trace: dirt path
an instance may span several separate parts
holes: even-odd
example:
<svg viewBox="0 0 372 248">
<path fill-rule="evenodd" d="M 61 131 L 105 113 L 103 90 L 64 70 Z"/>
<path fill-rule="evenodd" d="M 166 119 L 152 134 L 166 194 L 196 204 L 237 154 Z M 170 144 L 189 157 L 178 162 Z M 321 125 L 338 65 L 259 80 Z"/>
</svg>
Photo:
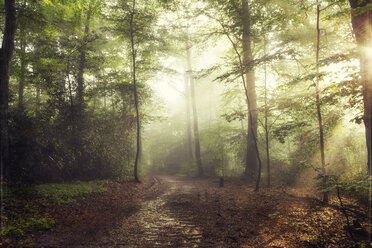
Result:
<svg viewBox="0 0 372 248">
<path fill-rule="evenodd" d="M 298 197 L 288 194 L 281 190 L 262 189 L 259 193 L 253 192 L 252 188 L 238 182 L 227 182 L 226 187 L 218 188 L 218 179 L 192 179 L 172 177 L 159 177 L 159 181 L 168 185 L 166 193 L 153 200 L 143 202 L 141 210 L 123 222 L 121 226 L 113 231 L 103 244 L 114 247 L 265 247 L 269 248 L 300 247 L 352 247 L 353 243 L 344 228 L 345 221 L 341 211 L 330 206 L 324 206 L 314 198 Z M 366 223 L 362 216 L 350 216 L 350 218 Z"/>
<path fill-rule="evenodd" d="M 84 205 L 79 204 L 73 210 L 69 207 L 68 212 L 76 215 L 65 221 L 61 218 L 59 226 L 46 235 L 42 235 L 35 244 L 39 247 L 193 247 L 257 247 L 278 248 L 291 247 L 295 248 L 318 247 L 353 247 L 353 243 L 344 228 L 345 222 L 341 211 L 331 206 L 323 206 L 315 199 L 290 195 L 281 190 L 269 189 L 263 189 L 258 193 L 240 181 L 226 181 L 225 188 L 218 188 L 218 179 L 191 179 L 166 176 L 162 177 L 149 177 L 146 182 L 139 185 L 125 185 L 112 189 L 107 195 L 90 200 Z M 349 216 L 352 220 L 357 219 L 366 227 L 367 219 L 361 215 Z M 363 210 L 359 205 L 354 208 L 362 214 Z M 66 213 L 63 217 L 70 216 Z"/>
<path fill-rule="evenodd" d="M 176 213 L 167 207 L 169 198 L 180 193 L 189 194 L 192 187 L 183 181 L 173 177 L 164 177 L 157 180 L 168 184 L 167 191 L 163 194 L 155 199 L 143 202 L 139 211 L 123 221 L 121 225 L 113 230 L 108 237 L 104 238 L 100 246 L 125 247 L 198 247 L 201 241 L 202 236 L 200 232 L 200 228 L 193 224 L 187 211 Z"/>
</svg>

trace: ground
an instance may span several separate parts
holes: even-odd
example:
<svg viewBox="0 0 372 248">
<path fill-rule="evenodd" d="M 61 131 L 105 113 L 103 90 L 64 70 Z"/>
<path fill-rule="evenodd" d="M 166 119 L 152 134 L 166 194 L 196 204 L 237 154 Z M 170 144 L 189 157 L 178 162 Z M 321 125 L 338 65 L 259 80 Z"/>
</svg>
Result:
<svg viewBox="0 0 372 248">
<path fill-rule="evenodd" d="M 56 219 L 57 225 L 47 232 L 29 234 L 27 245 L 39 247 L 272 247 L 368 247 L 368 235 L 364 232 L 368 229 L 368 215 L 364 208 L 349 199 L 344 199 L 352 231 L 348 232 L 346 227 L 346 219 L 335 198 L 330 205 L 325 206 L 314 197 L 303 196 L 281 189 L 262 189 L 258 192 L 253 192 L 253 188 L 240 181 L 226 180 L 225 187 L 219 187 L 219 179 L 198 179 L 164 176 L 152 176 L 146 178 L 140 185 L 132 182 L 110 184 L 108 192 L 95 194 L 63 207 L 44 209 L 48 214 Z M 367 244 L 356 246 L 357 242 Z M 11 244 L 18 245 L 14 239 Z M 363 228 L 357 227 L 360 223 Z"/>
</svg>

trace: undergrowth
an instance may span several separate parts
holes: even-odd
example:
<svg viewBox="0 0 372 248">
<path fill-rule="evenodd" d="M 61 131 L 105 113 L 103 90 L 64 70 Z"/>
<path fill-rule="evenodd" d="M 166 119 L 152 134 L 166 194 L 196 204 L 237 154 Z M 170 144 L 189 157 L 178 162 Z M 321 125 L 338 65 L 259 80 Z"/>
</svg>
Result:
<svg viewBox="0 0 372 248">
<path fill-rule="evenodd" d="M 43 184 L 34 186 L 34 190 L 36 194 L 44 203 L 48 204 L 52 203 L 58 205 L 67 204 L 65 203 L 75 202 L 76 196 L 80 196 L 87 195 L 94 193 L 98 193 L 106 191 L 105 184 L 108 181 L 98 181 L 82 182 L 78 181 L 73 183 L 63 184 Z"/>
<path fill-rule="evenodd" d="M 9 237 L 21 237 L 32 231 L 42 231 L 50 229 L 56 224 L 54 219 L 42 212 L 44 207 L 56 207 L 73 202 L 80 198 L 83 198 L 90 194 L 103 192 L 107 191 L 105 185 L 108 181 L 98 181 L 82 182 L 78 181 L 73 183 L 51 184 L 43 184 L 26 187 L 8 187 L 3 196 L 4 200 L 1 206 L 2 209 L 0 218 L 1 218 L 0 240 Z"/>
</svg>

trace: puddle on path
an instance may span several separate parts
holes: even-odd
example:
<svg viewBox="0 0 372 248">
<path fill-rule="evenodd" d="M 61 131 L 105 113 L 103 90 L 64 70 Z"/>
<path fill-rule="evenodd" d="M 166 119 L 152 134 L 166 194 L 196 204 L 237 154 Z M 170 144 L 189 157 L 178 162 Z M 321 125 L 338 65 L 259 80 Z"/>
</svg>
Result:
<svg viewBox="0 0 372 248">
<path fill-rule="evenodd" d="M 189 218 L 187 213 L 172 213 L 172 211 L 166 207 L 166 203 L 167 197 L 173 194 L 186 193 L 192 188 L 186 185 L 182 182 L 167 180 L 170 185 L 170 189 L 164 194 L 153 200 L 147 201 L 143 203 L 139 211 L 124 221 L 121 226 L 111 232 L 110 236 L 103 240 L 102 246 L 113 247 L 197 247 L 201 240 L 202 236 L 199 229 L 188 220 Z"/>
</svg>

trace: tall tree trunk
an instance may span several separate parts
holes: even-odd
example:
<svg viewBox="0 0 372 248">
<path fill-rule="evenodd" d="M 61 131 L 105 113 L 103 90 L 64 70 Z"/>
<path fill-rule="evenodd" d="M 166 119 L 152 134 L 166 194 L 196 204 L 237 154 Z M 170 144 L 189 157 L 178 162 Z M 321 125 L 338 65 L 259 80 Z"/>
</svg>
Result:
<svg viewBox="0 0 372 248">
<path fill-rule="evenodd" d="M 40 109 L 41 103 L 40 99 L 41 91 L 39 84 L 37 82 L 36 87 L 36 91 L 35 108 L 35 116 L 38 120 L 40 117 Z"/>
<path fill-rule="evenodd" d="M 90 15 L 90 9 L 88 9 L 86 21 L 84 28 L 84 34 L 80 50 L 77 79 L 76 77 L 77 85 L 75 106 L 73 106 L 75 117 L 71 120 L 73 120 L 73 142 L 76 148 L 75 148 L 77 152 L 76 155 L 77 160 L 76 165 L 79 172 L 84 173 L 80 168 L 83 167 L 79 166 L 86 162 L 85 155 L 86 150 L 82 149 L 83 145 L 85 126 L 86 121 L 85 116 L 85 102 L 84 98 L 85 92 L 85 85 L 84 74 L 86 67 L 87 46 L 88 40 L 89 31 Z"/>
<path fill-rule="evenodd" d="M 269 142 L 270 144 L 269 137 L 268 118 L 268 114 L 267 95 L 267 66 L 265 62 L 264 69 L 264 82 L 265 94 L 264 98 L 265 110 L 265 118 L 264 127 L 265 131 L 266 151 L 267 169 L 267 173 L 268 187 L 272 186 L 271 185 L 271 174 L 270 155 L 270 151 Z M 266 56 L 267 39 L 264 36 L 264 55 Z"/>
<path fill-rule="evenodd" d="M 24 11 L 26 7 L 27 2 L 28 1 L 24 0 L 22 8 L 20 15 L 22 19 L 20 29 L 20 72 L 18 98 L 18 110 L 23 113 L 24 107 L 24 92 L 25 84 L 26 64 L 27 66 L 26 57 L 26 37 L 24 23 L 25 25 L 26 17 Z"/>
<path fill-rule="evenodd" d="M 0 116 L 0 148 L 1 180 L 0 184 L 3 185 L 3 181 L 8 175 L 8 160 L 9 156 L 8 135 L 8 101 L 9 79 L 9 67 L 13 52 L 14 48 L 14 39 L 16 27 L 16 17 L 15 0 L 5 0 L 5 27 L 3 35 L 2 46 L 0 50 Z"/>
<path fill-rule="evenodd" d="M 253 96 L 252 95 L 252 90 L 249 90 L 248 87 L 252 82 L 249 84 L 245 81 L 248 79 L 253 80 L 253 89 L 254 89 L 254 73 L 253 68 L 247 68 L 248 63 L 253 60 L 252 52 L 250 48 L 250 39 L 246 32 L 243 31 L 243 48 L 243 60 L 238 48 L 237 44 L 233 41 L 225 27 L 222 23 L 220 23 L 224 30 L 225 34 L 231 43 L 234 50 L 237 56 L 242 71 L 240 75 L 245 93 L 249 119 L 248 128 L 248 133 L 251 133 L 252 141 L 253 142 L 254 156 L 258 162 L 258 171 L 256 179 L 255 193 L 259 191 L 261 176 L 262 163 L 258 147 L 257 140 L 257 121 L 256 102 L 256 98 L 255 89 L 253 92 Z M 244 19 L 247 23 L 243 26 L 249 26 L 244 28 L 246 31 L 248 27 L 250 32 L 249 11 L 248 4 L 246 0 L 242 0 L 243 8 L 243 12 L 247 13 L 242 15 L 246 17 L 242 19 Z M 250 53 L 250 60 L 245 61 L 247 57 L 244 54 L 244 46 L 247 46 L 246 41 L 249 41 L 248 45 Z M 253 179 L 254 177 L 248 173 L 249 169 L 247 165 L 245 175 L 245 177 Z M 255 109 L 250 109 L 252 106 L 250 97 L 253 97 L 254 100 L 255 104 L 254 103 Z M 256 121 L 256 125 L 254 125 L 254 118 Z M 249 73 L 249 77 L 244 77 Z M 253 116 L 255 111 L 256 117 Z M 249 136 L 247 135 L 247 141 Z M 248 19 L 246 18 L 248 14 Z M 243 122 L 242 127 L 243 129 Z"/>
<path fill-rule="evenodd" d="M 66 66 L 66 74 L 68 85 L 69 97 L 70 105 L 71 119 L 71 123 L 73 126 L 73 131 L 75 130 L 75 126 L 74 122 L 75 118 L 74 107 L 73 96 L 72 87 L 72 83 L 70 77 L 70 59 L 68 58 Z"/>
<path fill-rule="evenodd" d="M 190 100 L 190 86 L 188 78 L 187 72 L 185 72 L 185 100 L 186 110 L 187 130 L 187 158 L 189 162 L 193 161 L 192 142 L 191 122 Z"/>
<path fill-rule="evenodd" d="M 77 81 L 77 94 L 76 92 L 77 100 L 77 108 L 79 115 L 79 118 L 83 116 L 80 116 L 83 113 L 84 109 L 84 94 L 85 86 L 84 77 L 84 73 L 86 66 L 87 43 L 87 39 L 89 34 L 90 12 L 89 9 L 88 12 L 86 23 L 84 29 L 84 35 L 82 44 L 80 50 L 80 54 L 78 70 Z"/>
<path fill-rule="evenodd" d="M 256 178 L 257 170 L 257 155 L 255 149 L 255 137 L 257 137 L 257 109 L 255 85 L 255 73 L 253 68 L 246 68 L 253 59 L 253 56 L 251 46 L 251 32 L 250 13 L 248 4 L 248 0 L 242 0 L 242 16 L 241 16 L 243 24 L 242 44 L 243 50 L 243 64 L 246 69 L 245 78 L 246 76 L 246 84 L 248 99 L 249 97 L 248 112 L 250 113 L 248 116 L 248 131 L 247 140 L 246 161 L 245 176 L 250 179 Z"/>
<path fill-rule="evenodd" d="M 189 43 L 189 37 L 187 37 L 187 60 L 189 76 L 190 86 L 190 91 L 192 106 L 193 113 L 194 131 L 195 154 L 196 161 L 198 169 L 198 176 L 200 177 L 204 175 L 202 164 L 200 148 L 199 129 L 198 120 L 198 116 L 196 104 L 195 90 L 195 86 L 191 62 L 191 48 Z"/>
<path fill-rule="evenodd" d="M 41 107 L 41 91 L 40 82 L 36 81 L 35 80 L 34 85 L 36 89 L 35 104 L 34 108 L 36 120 L 37 118 L 38 120 L 41 116 L 41 111 L 40 113 Z M 38 60 L 40 57 L 40 53 L 39 44 L 38 41 L 35 45 L 35 58 Z"/>
<path fill-rule="evenodd" d="M 322 117 L 321 108 L 320 97 L 319 82 L 319 78 L 317 77 L 315 82 L 316 88 L 316 104 L 318 121 L 319 131 L 320 145 L 322 173 L 324 177 L 323 180 L 323 184 L 325 187 L 326 183 L 326 176 L 325 178 L 326 173 L 325 154 L 324 139 L 324 135 Z M 317 16 L 316 27 L 317 33 L 316 54 L 316 73 L 319 74 L 319 63 L 320 41 L 320 11 L 321 13 L 319 1 L 320 0 L 316 0 L 317 8 Z M 324 191 L 323 196 L 323 201 L 324 203 L 328 203 L 328 193 Z"/>
<path fill-rule="evenodd" d="M 132 67 L 132 72 L 133 90 L 135 106 L 136 114 L 136 124 L 137 128 L 136 143 L 137 141 L 136 154 L 134 168 L 134 178 L 136 182 L 141 182 L 139 181 L 138 172 L 138 166 L 140 154 L 141 138 L 140 118 L 139 113 L 138 92 L 137 93 L 136 71 L 136 54 L 134 36 L 135 29 L 134 28 L 134 24 L 135 10 L 136 2 L 137 1 L 133 0 L 132 10 L 130 22 L 130 35 L 131 45 Z"/>
<path fill-rule="evenodd" d="M 20 43 L 21 48 L 20 63 L 20 72 L 18 98 L 18 110 L 21 112 L 23 112 L 24 108 L 24 97 L 25 77 L 26 66 L 25 55 L 25 40 L 24 35 L 21 34 L 21 39 Z M 22 30 L 23 28 L 21 29 L 21 33 L 25 31 Z"/>
<path fill-rule="evenodd" d="M 366 133 L 366 142 L 368 154 L 368 164 L 367 162 L 369 176 L 372 176 L 372 165 L 371 161 L 372 151 L 372 138 L 371 134 L 372 126 L 372 72 L 372 55 L 372 11 L 369 6 L 372 2 L 372 0 L 349 0 L 350 5 L 352 10 L 352 25 L 358 47 L 360 60 L 360 69 L 362 81 L 363 90 L 364 112 L 364 121 Z"/>
</svg>

